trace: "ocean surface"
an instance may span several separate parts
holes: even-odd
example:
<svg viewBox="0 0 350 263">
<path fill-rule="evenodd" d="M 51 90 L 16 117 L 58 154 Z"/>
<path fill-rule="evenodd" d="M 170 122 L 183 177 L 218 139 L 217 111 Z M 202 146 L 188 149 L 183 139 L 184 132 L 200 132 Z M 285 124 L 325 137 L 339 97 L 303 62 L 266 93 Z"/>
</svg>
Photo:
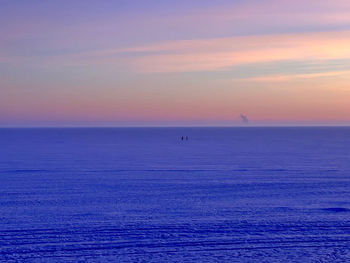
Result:
<svg viewBox="0 0 350 263">
<path fill-rule="evenodd" d="M 333 127 L 293 128 L 72 128 L 0 129 L 0 262 L 268 262 L 350 262 L 350 128 Z M 181 136 L 188 136 L 188 140 L 181 140 Z"/>
</svg>

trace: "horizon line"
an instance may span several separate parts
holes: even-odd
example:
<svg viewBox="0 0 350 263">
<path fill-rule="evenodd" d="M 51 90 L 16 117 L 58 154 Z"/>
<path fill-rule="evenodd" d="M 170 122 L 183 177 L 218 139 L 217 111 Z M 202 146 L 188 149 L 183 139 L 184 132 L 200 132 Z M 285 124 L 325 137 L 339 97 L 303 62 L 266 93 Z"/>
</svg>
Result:
<svg viewBox="0 0 350 263">
<path fill-rule="evenodd" d="M 2 126 L 0 124 L 0 129 L 39 129 L 44 128 L 56 129 L 63 128 L 61 129 L 68 128 L 127 128 L 294 128 L 298 128 L 318 127 L 322 128 L 323 127 L 328 128 L 326 127 L 342 128 L 340 127 L 349 128 L 350 124 L 304 124 L 306 125 L 298 124 L 289 125 L 285 124 L 283 125 L 122 125 L 118 126 L 108 125 L 60 125 L 56 126 L 50 125 L 35 125 L 29 126 L 31 125 L 17 126 L 10 125 Z"/>
</svg>

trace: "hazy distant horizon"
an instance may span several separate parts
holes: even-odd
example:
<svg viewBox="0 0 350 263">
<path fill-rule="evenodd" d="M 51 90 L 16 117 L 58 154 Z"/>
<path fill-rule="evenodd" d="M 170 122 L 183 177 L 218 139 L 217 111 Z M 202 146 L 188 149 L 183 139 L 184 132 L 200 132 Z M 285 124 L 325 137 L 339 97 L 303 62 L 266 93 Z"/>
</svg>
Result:
<svg viewBox="0 0 350 263">
<path fill-rule="evenodd" d="M 197 128 L 195 127 L 202 128 L 236 128 L 234 127 L 241 128 L 268 127 L 350 127 L 350 122 L 338 123 L 327 122 L 317 123 L 306 122 L 304 123 L 300 122 L 280 123 L 267 123 L 251 123 L 247 124 L 233 123 L 171 123 L 140 123 L 118 124 L 109 123 L 91 124 L 86 123 L 56 124 L 34 124 L 0 125 L 0 128 L 192 128 L 190 127 Z"/>
</svg>

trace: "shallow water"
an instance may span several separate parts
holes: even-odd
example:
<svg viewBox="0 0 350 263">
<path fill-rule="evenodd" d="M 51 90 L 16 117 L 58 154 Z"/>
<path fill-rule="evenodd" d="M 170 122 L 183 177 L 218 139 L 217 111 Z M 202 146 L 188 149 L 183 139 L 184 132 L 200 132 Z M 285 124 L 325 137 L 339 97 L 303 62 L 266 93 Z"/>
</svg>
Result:
<svg viewBox="0 0 350 263">
<path fill-rule="evenodd" d="M 350 128 L 315 128 L 164 128 L 0 129 L 0 261 L 9 262 L 145 262 L 342 262 L 350 260 Z M 189 140 L 181 141 L 181 136 L 189 136 Z"/>
</svg>

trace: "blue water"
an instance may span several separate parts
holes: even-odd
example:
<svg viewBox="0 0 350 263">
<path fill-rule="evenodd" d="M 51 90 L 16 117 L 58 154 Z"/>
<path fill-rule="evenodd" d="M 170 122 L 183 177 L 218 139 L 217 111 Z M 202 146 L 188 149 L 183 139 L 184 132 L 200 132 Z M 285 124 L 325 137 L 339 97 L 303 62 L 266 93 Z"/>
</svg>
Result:
<svg viewBox="0 0 350 263">
<path fill-rule="evenodd" d="M 116 128 L 42 129 L 0 129 L 0 261 L 9 262 L 260 262 L 350 262 L 350 128 Z M 181 136 L 188 136 L 189 140 L 181 141 Z"/>
</svg>

